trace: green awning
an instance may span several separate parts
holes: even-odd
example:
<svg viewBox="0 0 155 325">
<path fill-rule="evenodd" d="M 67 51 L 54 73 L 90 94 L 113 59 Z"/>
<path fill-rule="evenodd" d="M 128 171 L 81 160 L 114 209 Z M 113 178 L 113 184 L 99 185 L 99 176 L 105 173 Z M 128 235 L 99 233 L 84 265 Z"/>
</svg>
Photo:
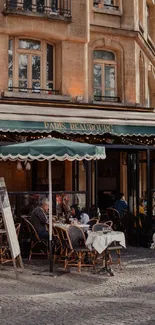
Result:
<svg viewBox="0 0 155 325">
<path fill-rule="evenodd" d="M 125 125 L 97 124 L 80 123 L 54 122 L 48 122 L 30 121 L 0 120 L 0 131 L 5 132 L 19 132 L 19 133 L 23 132 L 42 133 L 46 132 L 47 133 L 51 133 L 52 131 L 56 131 L 61 133 L 72 134 L 85 134 L 102 135 L 105 133 L 110 133 L 119 136 L 155 136 L 155 126 L 147 126 Z"/>
<path fill-rule="evenodd" d="M 40 139 L 32 141 L 21 143 L 10 145 L 0 147 L 0 159 L 5 160 L 9 159 L 10 160 L 35 160 L 41 161 L 44 160 L 57 160 L 62 161 L 67 160 L 71 161 L 78 160 L 84 160 L 84 159 L 88 160 L 106 159 L 105 148 L 103 147 L 90 144 L 53 138 L 50 138 Z"/>
</svg>

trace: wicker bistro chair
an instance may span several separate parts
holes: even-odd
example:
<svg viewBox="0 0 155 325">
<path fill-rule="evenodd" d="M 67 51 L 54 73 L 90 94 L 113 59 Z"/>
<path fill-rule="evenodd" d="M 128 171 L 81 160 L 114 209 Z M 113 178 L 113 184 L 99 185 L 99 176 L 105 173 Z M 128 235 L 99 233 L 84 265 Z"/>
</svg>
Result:
<svg viewBox="0 0 155 325">
<path fill-rule="evenodd" d="M 61 243 L 62 245 L 57 228 L 53 225 L 52 228 L 52 234 L 54 241 L 54 262 L 56 262 L 57 258 L 59 258 L 61 250 Z"/>
<path fill-rule="evenodd" d="M 66 263 L 67 256 L 69 249 L 69 243 L 67 233 L 67 229 L 62 227 L 56 226 L 55 225 L 55 229 L 57 233 L 59 245 L 58 243 L 58 262 L 63 262 L 65 261 Z"/>
<path fill-rule="evenodd" d="M 4 264 L 10 262 L 12 262 L 12 259 L 9 245 L 6 233 L 0 236 L 0 264 Z M 16 234 L 18 239 L 19 235 L 21 224 L 19 223 L 17 224 L 15 224 Z"/>
<path fill-rule="evenodd" d="M 119 243 L 119 242 L 114 241 L 111 245 L 108 246 L 108 256 L 109 264 L 114 264 L 114 261 L 111 254 L 112 251 L 115 251 L 117 255 L 117 263 L 120 269 L 121 270 L 122 270 L 121 257 L 121 251 L 122 247 Z"/>
<path fill-rule="evenodd" d="M 66 271 L 69 266 L 78 267 L 78 271 L 81 272 L 81 267 L 86 267 L 90 266 L 94 268 L 95 268 L 95 258 L 94 251 L 90 251 L 85 245 L 85 236 L 83 231 L 80 227 L 73 225 L 72 226 L 68 226 L 67 230 L 67 234 L 69 245 L 67 257 L 65 264 Z M 85 263 L 85 258 L 88 254 L 89 255 L 91 260 L 89 265 Z"/>
<path fill-rule="evenodd" d="M 110 221 L 111 220 L 113 223 L 113 230 L 118 231 L 122 230 L 121 229 L 121 220 L 119 212 L 116 209 L 112 208 L 107 208 L 106 211 L 107 214 Z"/>
<path fill-rule="evenodd" d="M 104 223 L 100 223 L 100 222 L 95 224 L 94 226 L 93 224 L 92 231 L 101 231 L 105 228 L 113 229 L 112 228 L 113 222 L 112 221 L 108 221 Z"/>
<path fill-rule="evenodd" d="M 90 221 L 86 224 L 90 226 L 90 230 L 98 221 L 98 219 L 97 218 L 94 218 L 90 219 Z"/>
<path fill-rule="evenodd" d="M 29 234 L 30 242 L 29 260 L 30 262 L 33 255 L 47 256 L 48 258 L 49 254 L 48 243 L 49 242 L 48 238 L 46 239 L 41 239 L 36 231 L 34 227 L 31 223 L 27 218 L 22 217 L 24 220 L 27 230 Z"/>
</svg>

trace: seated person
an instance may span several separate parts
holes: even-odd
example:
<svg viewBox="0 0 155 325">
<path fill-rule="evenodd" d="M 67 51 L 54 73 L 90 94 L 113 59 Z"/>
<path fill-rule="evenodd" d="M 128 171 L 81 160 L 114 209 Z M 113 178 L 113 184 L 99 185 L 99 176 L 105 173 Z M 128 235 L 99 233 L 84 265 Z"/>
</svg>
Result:
<svg viewBox="0 0 155 325">
<path fill-rule="evenodd" d="M 140 198 L 139 203 L 138 212 L 135 205 L 134 210 L 134 214 L 136 217 L 137 213 L 140 215 L 144 215 L 145 214 L 144 203 L 142 198 Z"/>
<path fill-rule="evenodd" d="M 139 214 L 145 214 L 145 211 L 143 199 L 141 198 L 139 202 Z"/>
<path fill-rule="evenodd" d="M 82 224 L 86 224 L 88 223 L 90 219 L 88 214 L 86 213 L 84 209 L 81 212 L 79 208 L 76 204 L 75 204 L 71 206 L 71 213 L 73 217 L 78 219 L 78 221 Z"/>
<path fill-rule="evenodd" d="M 41 202 L 41 206 L 36 207 L 32 212 L 31 217 L 31 222 L 38 234 L 41 239 L 45 239 L 49 237 L 49 234 L 46 229 L 46 225 L 48 222 L 47 218 L 46 213 L 48 213 L 49 205 L 49 203 L 47 199 L 45 199 Z"/>
<path fill-rule="evenodd" d="M 125 202 L 124 194 L 122 193 L 120 193 L 119 198 L 115 201 L 114 205 L 114 209 L 116 209 L 119 213 L 121 218 L 122 216 L 123 218 L 123 210 L 126 210 L 128 207 L 128 205 L 126 201 Z"/>
</svg>

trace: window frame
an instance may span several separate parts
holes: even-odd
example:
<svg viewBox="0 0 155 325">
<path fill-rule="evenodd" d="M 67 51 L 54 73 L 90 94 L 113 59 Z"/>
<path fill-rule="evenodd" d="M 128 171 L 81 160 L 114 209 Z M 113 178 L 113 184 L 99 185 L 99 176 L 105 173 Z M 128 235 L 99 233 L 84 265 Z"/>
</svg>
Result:
<svg viewBox="0 0 155 325">
<path fill-rule="evenodd" d="M 111 52 L 113 53 L 115 57 L 115 61 L 112 60 L 96 59 L 93 58 L 93 90 L 94 98 L 96 97 L 94 93 L 94 90 L 97 89 L 101 89 L 101 93 L 102 93 L 101 97 L 113 98 L 117 97 L 117 60 L 115 52 L 111 51 L 112 50 L 102 49 L 94 49 L 93 54 L 95 50 L 96 51 L 104 51 Z M 115 88 L 105 88 L 105 67 L 108 66 L 114 67 L 115 71 Z M 94 82 L 94 66 L 98 64 L 99 65 L 101 65 L 101 79 L 102 87 L 100 88 L 95 87 Z M 105 93 L 106 90 L 114 90 L 114 92 L 115 96 L 106 96 Z"/>
<path fill-rule="evenodd" d="M 110 9 L 113 10 L 119 11 L 120 9 L 120 0 L 110 0 L 113 1 L 113 4 L 109 4 L 105 3 L 105 0 L 94 0 L 93 3 L 93 7 L 97 9 L 108 10 Z"/>
<path fill-rule="evenodd" d="M 52 90 L 47 88 L 47 84 L 51 82 L 54 91 L 55 89 L 55 46 L 53 43 L 45 42 L 47 41 L 32 38 L 24 37 L 13 37 L 8 40 L 11 41 L 12 39 L 12 61 L 13 65 L 12 72 L 12 78 L 9 77 L 9 65 L 8 68 L 8 89 L 11 88 L 15 91 L 20 92 L 19 85 L 19 55 L 28 55 L 28 59 L 27 80 L 27 88 L 32 88 L 32 86 L 33 82 L 37 81 L 37 79 L 33 81 L 32 76 L 32 56 L 40 56 L 40 89 L 44 90 L 42 91 L 33 91 L 33 89 L 25 91 L 27 93 L 45 93 L 45 94 L 51 91 L 53 91 Z M 48 44 L 52 46 L 53 46 L 53 81 L 47 79 L 47 46 Z M 19 42 L 20 38 L 22 40 L 26 40 L 39 41 L 41 46 L 41 50 L 38 50 L 19 48 Z M 12 87 L 9 86 L 9 80 L 12 80 Z M 9 51 L 9 46 L 8 49 Z"/>
</svg>

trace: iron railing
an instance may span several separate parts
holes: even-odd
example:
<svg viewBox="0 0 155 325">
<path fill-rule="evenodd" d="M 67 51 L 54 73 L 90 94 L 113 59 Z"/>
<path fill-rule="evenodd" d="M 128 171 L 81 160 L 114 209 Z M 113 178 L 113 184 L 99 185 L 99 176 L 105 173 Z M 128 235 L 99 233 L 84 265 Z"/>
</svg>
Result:
<svg viewBox="0 0 155 325">
<path fill-rule="evenodd" d="M 106 96 L 94 96 L 94 101 L 107 102 L 117 102 L 117 103 L 121 102 L 120 97 L 116 97 Z"/>
<path fill-rule="evenodd" d="M 104 9 L 109 8 L 111 8 L 117 10 L 119 10 L 119 6 L 114 5 L 110 4 L 107 4 L 103 3 L 103 8 L 103 9 L 106 8 Z M 94 7 L 100 8 L 97 6 L 100 4 L 102 4 L 100 1 L 95 0 L 94 3 Z"/>
<path fill-rule="evenodd" d="M 39 89 L 32 88 L 12 87 L 8 87 L 8 91 L 12 91 L 13 93 L 13 91 L 25 93 L 34 93 L 48 95 L 60 95 L 60 94 L 59 90 L 51 89 L 45 89 L 37 88 Z"/>
<path fill-rule="evenodd" d="M 71 18 L 71 0 L 51 0 L 50 2 L 50 6 L 46 6 L 46 0 L 38 0 L 32 1 L 34 0 L 6 0 L 6 4 L 5 6 L 4 13 L 8 13 L 13 12 L 15 11 L 20 13 L 23 12 L 27 12 L 47 14 L 49 16 L 62 16 L 67 18 Z"/>
</svg>

